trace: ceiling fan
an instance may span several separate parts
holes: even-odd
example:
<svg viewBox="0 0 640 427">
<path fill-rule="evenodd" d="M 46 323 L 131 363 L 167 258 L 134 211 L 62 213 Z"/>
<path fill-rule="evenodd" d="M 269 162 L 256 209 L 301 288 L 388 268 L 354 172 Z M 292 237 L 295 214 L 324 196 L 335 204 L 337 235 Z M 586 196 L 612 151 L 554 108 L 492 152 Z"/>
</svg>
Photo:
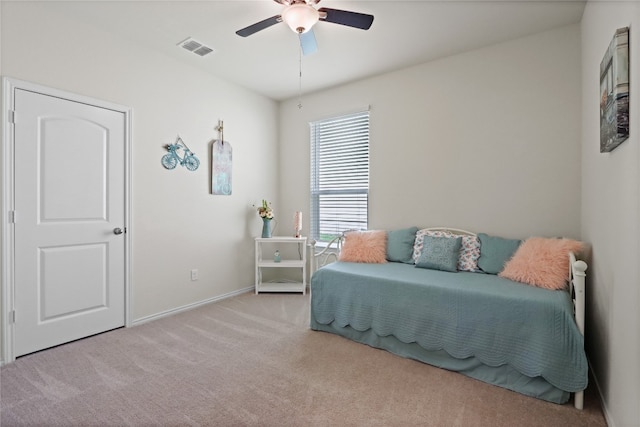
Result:
<svg viewBox="0 0 640 427">
<path fill-rule="evenodd" d="M 326 8 L 317 9 L 312 6 L 316 4 L 321 0 L 273 0 L 276 2 L 285 6 L 281 14 L 273 16 L 264 20 L 251 25 L 235 32 L 240 36 L 246 37 L 271 26 L 284 21 L 295 33 L 299 34 L 303 53 L 305 55 L 313 53 L 317 50 L 317 45 L 312 28 L 319 20 L 361 29 L 368 30 L 372 24 L 374 16 L 360 13 L 342 10 Z"/>
</svg>

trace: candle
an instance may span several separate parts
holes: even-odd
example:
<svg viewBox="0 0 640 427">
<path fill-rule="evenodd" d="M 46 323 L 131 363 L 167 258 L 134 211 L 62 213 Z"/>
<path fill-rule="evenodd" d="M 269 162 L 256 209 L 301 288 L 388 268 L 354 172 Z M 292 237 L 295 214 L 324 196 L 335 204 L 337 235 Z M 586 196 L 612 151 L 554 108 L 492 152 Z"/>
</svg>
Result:
<svg viewBox="0 0 640 427">
<path fill-rule="evenodd" d="M 296 211 L 294 217 L 294 235 L 296 238 L 301 237 L 302 225 L 302 214 L 300 211 Z"/>
</svg>

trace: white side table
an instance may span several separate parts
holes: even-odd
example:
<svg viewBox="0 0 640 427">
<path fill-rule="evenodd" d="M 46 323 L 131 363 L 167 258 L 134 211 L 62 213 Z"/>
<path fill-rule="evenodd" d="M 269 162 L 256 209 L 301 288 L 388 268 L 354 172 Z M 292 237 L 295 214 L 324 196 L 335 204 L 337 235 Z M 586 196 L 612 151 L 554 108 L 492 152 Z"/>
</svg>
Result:
<svg viewBox="0 0 640 427">
<path fill-rule="evenodd" d="M 266 292 L 301 292 L 306 295 L 306 265 L 307 237 L 301 237 L 299 238 L 278 236 L 269 238 L 255 238 L 255 293 Z M 302 275 L 301 282 L 262 282 L 262 271 L 266 268 L 291 268 L 300 269 Z M 278 246 L 278 250 L 281 250 L 280 246 L 288 245 L 297 245 L 298 252 L 300 255 L 300 259 L 288 259 L 283 254 L 280 262 L 274 262 L 273 251 L 263 256 L 263 243 Z"/>
</svg>

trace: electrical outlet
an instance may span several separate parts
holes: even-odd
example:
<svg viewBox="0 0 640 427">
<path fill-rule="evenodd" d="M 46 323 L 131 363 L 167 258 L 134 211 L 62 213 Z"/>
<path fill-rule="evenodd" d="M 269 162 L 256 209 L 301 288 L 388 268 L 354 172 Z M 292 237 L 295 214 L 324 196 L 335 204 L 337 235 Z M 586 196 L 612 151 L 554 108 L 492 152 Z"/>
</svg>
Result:
<svg viewBox="0 0 640 427">
<path fill-rule="evenodd" d="M 197 281 L 198 279 L 198 269 L 192 269 L 191 272 L 191 281 Z"/>
</svg>

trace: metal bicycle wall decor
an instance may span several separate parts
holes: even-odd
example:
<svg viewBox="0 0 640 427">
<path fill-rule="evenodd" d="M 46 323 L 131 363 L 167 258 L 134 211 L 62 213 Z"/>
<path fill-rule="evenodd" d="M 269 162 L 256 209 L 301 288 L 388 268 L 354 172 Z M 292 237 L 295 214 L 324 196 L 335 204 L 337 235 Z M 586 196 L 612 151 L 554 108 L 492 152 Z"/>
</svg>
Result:
<svg viewBox="0 0 640 427">
<path fill-rule="evenodd" d="M 166 149 L 170 152 L 163 156 L 161 160 L 162 164 L 165 168 L 170 170 L 175 168 L 179 164 L 187 168 L 188 170 L 193 171 L 197 170 L 200 164 L 199 160 L 195 155 L 186 145 L 178 134 L 175 143 L 166 145 Z M 183 148 L 183 157 L 181 158 L 177 151 Z"/>
</svg>

